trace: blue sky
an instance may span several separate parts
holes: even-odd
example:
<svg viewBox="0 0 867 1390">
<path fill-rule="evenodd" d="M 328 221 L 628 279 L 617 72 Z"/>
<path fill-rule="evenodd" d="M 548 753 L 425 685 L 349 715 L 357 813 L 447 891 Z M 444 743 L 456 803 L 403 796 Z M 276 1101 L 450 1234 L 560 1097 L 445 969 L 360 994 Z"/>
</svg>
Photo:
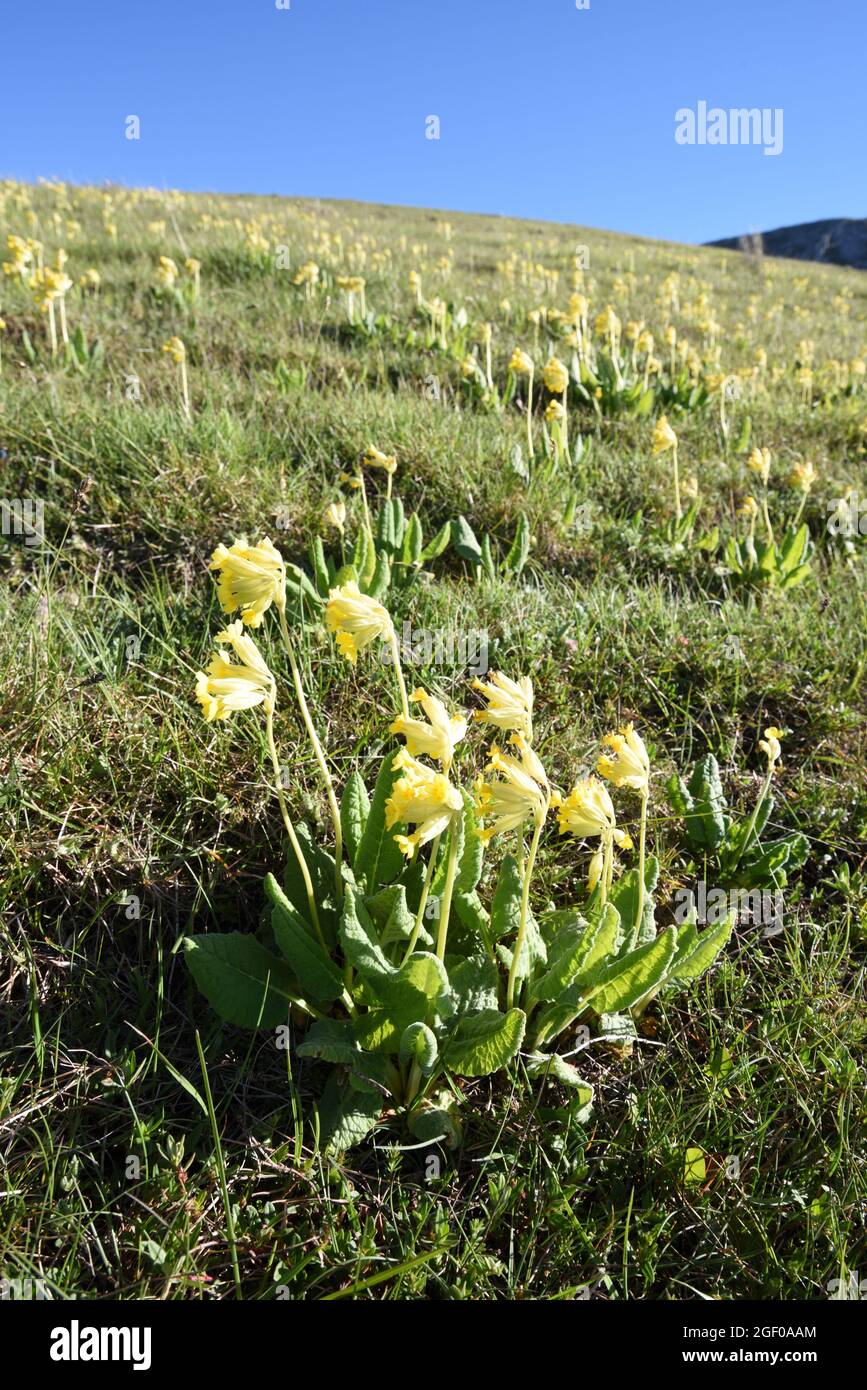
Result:
<svg viewBox="0 0 867 1390">
<path fill-rule="evenodd" d="M 39 6 L 11 5 L 4 19 L 0 176 L 226 191 L 312 195 L 542 218 L 691 242 L 833 215 L 865 216 L 867 5 L 858 0 L 597 0 L 581 11 L 572 0 L 291 0 L 283 10 L 272 0 L 40 0 Z M 681 146 L 674 140 L 675 112 L 703 101 L 718 107 L 783 108 L 783 153 L 766 157 L 760 147 Z M 133 113 L 141 119 L 141 140 L 126 140 L 123 121 Z M 439 116 L 440 140 L 425 139 L 425 120 Z"/>
</svg>

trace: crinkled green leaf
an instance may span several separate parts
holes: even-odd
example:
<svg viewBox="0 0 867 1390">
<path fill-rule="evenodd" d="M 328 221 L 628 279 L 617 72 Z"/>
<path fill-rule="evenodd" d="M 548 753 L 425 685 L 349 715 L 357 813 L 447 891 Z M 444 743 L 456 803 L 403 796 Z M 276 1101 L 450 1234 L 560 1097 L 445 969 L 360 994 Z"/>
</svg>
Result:
<svg viewBox="0 0 867 1390">
<path fill-rule="evenodd" d="M 340 969 L 327 953 L 311 928 L 296 910 L 273 876 L 269 873 L 264 880 L 265 893 L 272 905 L 271 923 L 276 943 L 305 991 L 316 1000 L 328 1002 L 337 998 L 342 994 L 343 984 Z"/>
<path fill-rule="evenodd" d="M 405 860 L 393 836 L 401 829 L 397 824 L 387 830 L 385 808 L 395 783 L 402 774 L 392 766 L 397 752 L 393 750 L 383 757 L 354 867 L 357 877 L 365 881 L 369 891 L 374 891 L 380 884 L 389 883 L 399 875 Z"/>
<path fill-rule="evenodd" d="M 333 1073 L 328 1079 L 322 1098 L 318 1105 L 321 1139 L 329 1152 L 340 1153 L 358 1144 L 375 1128 L 383 1107 L 381 1094 L 371 1091 L 360 1091 L 340 1079 L 337 1073 Z"/>
<path fill-rule="evenodd" d="M 340 812 L 341 829 L 350 862 L 354 870 L 358 873 L 358 858 L 365 828 L 370 810 L 370 800 L 363 780 L 357 770 L 353 770 L 345 785 L 341 799 Z"/>
<path fill-rule="evenodd" d="M 487 1075 L 507 1065 L 517 1053 L 523 1040 L 526 1019 L 522 1010 L 515 1008 L 504 1014 L 496 1010 L 485 1010 L 477 1014 L 460 1018 L 443 1049 L 443 1064 L 458 1075 L 471 1076 Z"/>
<path fill-rule="evenodd" d="M 428 1026 L 420 1021 L 407 1026 L 402 1035 L 399 1054 L 402 1065 L 415 1063 L 424 1076 L 430 1075 L 436 1064 L 438 1049 L 436 1036 Z"/>
<path fill-rule="evenodd" d="M 618 960 L 606 970 L 600 982 L 587 992 L 586 999 L 596 1013 L 616 1013 L 631 1007 L 662 982 L 675 953 L 677 934 L 675 926 L 668 927 L 655 939 Z"/>
<path fill-rule="evenodd" d="M 678 934 L 676 955 L 668 970 L 668 979 L 684 982 L 695 979 L 705 972 L 730 939 L 735 921 L 733 914 L 727 920 L 699 934 L 693 927 L 695 934 L 692 938 Z"/>
</svg>

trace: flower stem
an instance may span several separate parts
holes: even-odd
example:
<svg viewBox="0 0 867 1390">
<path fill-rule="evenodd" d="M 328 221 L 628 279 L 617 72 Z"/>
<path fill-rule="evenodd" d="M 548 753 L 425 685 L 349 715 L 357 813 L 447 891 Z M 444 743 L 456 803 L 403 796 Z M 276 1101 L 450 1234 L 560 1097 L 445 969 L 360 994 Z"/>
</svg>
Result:
<svg viewBox="0 0 867 1390">
<path fill-rule="evenodd" d="M 774 543 L 774 534 L 769 515 L 768 504 L 768 493 L 767 484 L 765 484 L 763 489 L 762 504 L 763 515 L 765 523 L 768 541 L 772 544 Z"/>
<path fill-rule="evenodd" d="M 273 709 L 269 706 L 267 710 L 266 727 L 266 736 L 275 776 L 275 787 L 285 828 L 299 866 L 305 886 L 311 920 L 322 945 L 327 950 L 319 919 L 310 872 L 289 815 L 281 782 L 281 769 L 274 739 L 273 724 Z"/>
<path fill-rule="evenodd" d="M 437 835 L 432 842 L 429 859 L 427 867 L 420 900 L 411 936 L 405 952 L 404 963 L 414 951 L 419 936 L 437 860 L 441 836 Z"/>
<path fill-rule="evenodd" d="M 440 961 L 444 960 L 453 891 L 457 867 L 458 832 L 456 823 L 451 827 L 446 877 L 442 900 L 440 907 L 436 953 Z"/>
<path fill-rule="evenodd" d="M 335 835 L 335 886 L 338 908 L 342 902 L 343 894 L 342 859 L 343 855 L 342 830 L 339 808 L 332 779 L 319 738 L 312 720 L 304 691 L 300 672 L 286 621 L 285 611 L 282 606 L 278 611 L 282 641 L 290 663 L 296 695 L 306 729 L 319 767 L 329 804 Z"/>
<path fill-rule="evenodd" d="M 397 682 L 399 689 L 402 713 L 404 719 L 409 719 L 409 702 L 400 659 L 400 652 L 396 634 L 393 629 L 389 640 Z"/>
<path fill-rule="evenodd" d="M 607 835 L 605 839 L 603 865 L 600 881 L 600 899 L 602 907 L 606 904 L 608 895 L 613 859 L 613 836 Z"/>
<path fill-rule="evenodd" d="M 532 420 L 533 382 L 533 371 L 531 367 L 528 377 L 527 406 L 527 431 L 528 453 L 529 458 L 531 461 L 533 457 Z"/>
<path fill-rule="evenodd" d="M 646 890 L 645 885 L 646 833 L 647 814 L 649 793 L 646 788 L 641 795 L 641 813 L 639 843 L 638 885 L 636 921 L 634 927 L 632 943 L 633 948 L 638 940 L 643 920 Z"/>
<path fill-rule="evenodd" d="M 754 830 L 759 811 L 769 791 L 773 774 L 773 763 L 768 769 L 744 836 L 734 869 L 738 867 L 749 846 Z"/>
<path fill-rule="evenodd" d="M 180 363 L 180 376 L 182 401 L 184 413 L 187 419 L 190 419 L 191 414 L 186 363 L 183 359 Z"/>
<path fill-rule="evenodd" d="M 677 444 L 675 443 L 673 450 L 673 469 L 676 515 L 677 521 L 680 521 L 682 517 L 682 511 L 680 490 L 678 457 Z"/>
<path fill-rule="evenodd" d="M 539 841 L 544 822 L 544 816 L 536 822 L 523 876 L 521 911 L 518 931 L 513 950 L 513 957 L 509 973 L 507 991 L 507 1009 L 513 1007 L 518 967 L 525 939 L 529 908 L 529 898 L 531 879 Z"/>
</svg>

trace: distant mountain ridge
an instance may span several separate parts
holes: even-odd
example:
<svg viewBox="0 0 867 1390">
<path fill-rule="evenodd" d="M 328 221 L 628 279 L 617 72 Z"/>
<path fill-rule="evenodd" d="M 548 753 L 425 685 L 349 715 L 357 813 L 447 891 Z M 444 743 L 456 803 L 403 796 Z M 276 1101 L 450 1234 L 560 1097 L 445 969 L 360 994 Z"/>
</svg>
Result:
<svg viewBox="0 0 867 1390">
<path fill-rule="evenodd" d="M 723 238 L 706 244 L 712 246 L 782 257 L 820 262 L 867 270 L 867 219 L 833 218 L 783 227 L 762 233 L 754 233 L 739 237 Z"/>
</svg>

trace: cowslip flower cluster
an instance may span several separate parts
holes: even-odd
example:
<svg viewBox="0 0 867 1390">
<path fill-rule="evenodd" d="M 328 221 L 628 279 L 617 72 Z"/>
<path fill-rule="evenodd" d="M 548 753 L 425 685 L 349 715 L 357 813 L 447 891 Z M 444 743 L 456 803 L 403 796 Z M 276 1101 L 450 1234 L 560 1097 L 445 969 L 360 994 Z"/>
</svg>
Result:
<svg viewBox="0 0 867 1390">
<path fill-rule="evenodd" d="M 264 705 L 267 713 L 273 711 L 276 694 L 274 678 L 254 642 L 244 631 L 242 622 L 238 619 L 215 637 L 218 650 L 204 671 L 198 671 L 195 693 L 207 723 L 217 719 L 227 719 L 232 713 Z M 225 647 L 230 647 L 238 659 L 235 663 L 227 657 Z"/>
<path fill-rule="evenodd" d="M 267 536 L 256 545 L 248 545 L 245 539 L 238 540 L 229 548 L 221 544 L 214 550 L 209 566 L 210 570 L 219 572 L 218 598 L 225 612 L 230 613 L 240 610 L 241 620 L 245 626 L 260 627 L 264 615 L 273 603 L 279 608 L 285 607 L 285 566 L 281 555 Z"/>
</svg>

